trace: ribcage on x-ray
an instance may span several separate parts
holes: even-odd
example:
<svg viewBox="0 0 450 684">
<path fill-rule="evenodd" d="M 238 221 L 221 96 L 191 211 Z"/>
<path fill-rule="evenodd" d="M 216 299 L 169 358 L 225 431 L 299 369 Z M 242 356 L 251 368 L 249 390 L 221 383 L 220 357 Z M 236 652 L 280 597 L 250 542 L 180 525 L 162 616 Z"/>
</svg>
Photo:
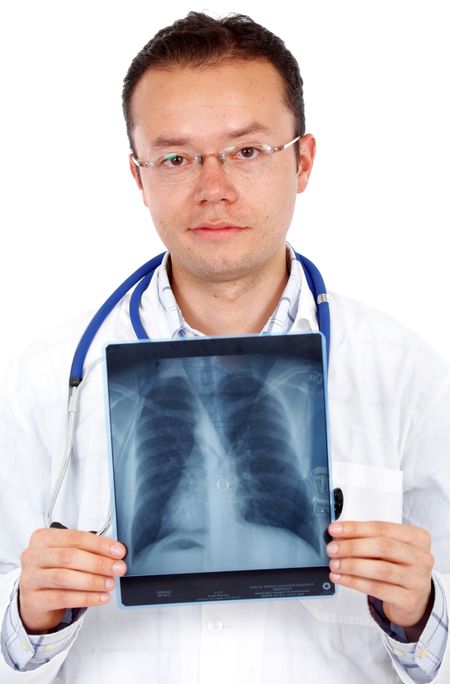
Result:
<svg viewBox="0 0 450 684">
<path fill-rule="evenodd" d="M 290 424 L 297 410 L 286 405 L 286 393 L 280 393 L 276 383 L 268 380 L 264 371 L 255 368 L 233 369 L 232 375 L 221 366 L 211 369 L 211 386 L 197 372 L 188 380 L 189 374 L 167 377 L 162 373 L 156 378 L 144 401 L 141 414 L 136 422 L 134 441 L 135 473 L 135 508 L 131 531 L 133 554 L 135 558 L 146 548 L 170 536 L 173 544 L 189 544 L 190 549 L 196 538 L 191 531 L 201 528 L 205 531 L 205 539 L 215 534 L 214 519 L 219 515 L 226 515 L 233 535 L 233 525 L 243 521 L 255 526 L 277 528 L 289 531 L 319 551 L 317 523 L 313 508 L 313 492 L 302 476 L 301 463 L 308 471 L 311 443 L 305 440 L 305 454 L 301 455 L 302 444 L 294 444 L 294 436 L 300 432 Z M 222 472 L 228 473 L 232 484 L 225 496 L 216 486 Z M 305 425 L 305 433 L 311 430 L 311 416 L 304 412 L 298 417 Z M 289 376 L 288 380 L 296 387 L 299 378 Z M 210 434 L 216 434 L 217 441 L 209 441 Z"/>
<path fill-rule="evenodd" d="M 227 416 L 227 431 L 238 478 L 237 504 L 243 518 L 250 523 L 272 526 L 287 529 L 314 545 L 314 534 L 311 524 L 312 509 L 311 500 L 299 469 L 299 459 L 292 442 L 292 433 L 284 407 L 275 392 L 270 393 L 263 380 L 249 374 L 247 378 L 238 373 L 221 387 L 221 399 L 228 403 Z"/>
<path fill-rule="evenodd" d="M 133 547 L 135 555 L 148 545 L 157 541 L 168 534 L 169 530 L 163 528 L 165 520 L 165 512 L 183 474 L 186 463 L 194 444 L 195 411 L 193 409 L 195 398 L 184 378 L 180 377 L 170 377 L 166 379 L 159 379 L 143 407 L 137 426 L 135 438 L 136 476 L 136 510 L 132 530 Z"/>
</svg>

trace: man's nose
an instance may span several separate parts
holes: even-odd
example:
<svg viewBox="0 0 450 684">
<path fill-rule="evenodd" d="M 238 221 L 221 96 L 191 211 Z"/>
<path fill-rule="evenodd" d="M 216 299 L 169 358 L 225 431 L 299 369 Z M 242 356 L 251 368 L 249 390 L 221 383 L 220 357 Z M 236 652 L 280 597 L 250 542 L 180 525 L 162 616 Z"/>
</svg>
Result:
<svg viewBox="0 0 450 684">
<path fill-rule="evenodd" d="M 194 199 L 198 202 L 206 201 L 213 202 L 219 202 L 223 200 L 230 201 L 237 199 L 237 190 L 232 178 L 226 170 L 226 166 L 227 162 L 223 163 L 218 156 L 211 154 L 205 156 L 198 169 L 194 187 Z"/>
</svg>

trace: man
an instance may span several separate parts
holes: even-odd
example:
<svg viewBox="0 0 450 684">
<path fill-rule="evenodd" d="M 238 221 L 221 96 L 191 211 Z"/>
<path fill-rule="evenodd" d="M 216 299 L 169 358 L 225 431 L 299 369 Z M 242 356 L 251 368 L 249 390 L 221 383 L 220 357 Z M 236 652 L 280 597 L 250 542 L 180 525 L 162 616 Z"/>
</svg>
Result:
<svg viewBox="0 0 450 684">
<path fill-rule="evenodd" d="M 106 340 L 135 338 L 123 302 L 114 310 L 95 339 L 85 364 L 90 371 L 79 408 L 75 463 L 54 512 L 70 529 L 43 529 L 43 520 L 64 447 L 66 379 L 72 353 L 87 320 L 77 321 L 52 338 L 52 346 L 34 345 L 11 373 L 6 388 L 2 432 L 3 476 L 9 487 L 2 498 L 2 520 L 8 519 L 1 559 L 5 572 L 1 597 L 3 611 L 1 681 L 68 682 L 138 681 L 185 682 L 443 682 L 448 680 L 447 627 L 449 499 L 448 483 L 450 434 L 448 369 L 427 345 L 387 317 L 336 295 L 330 296 L 332 331 L 329 376 L 329 402 L 334 484 L 343 488 L 346 501 L 342 522 L 330 525 L 330 577 L 340 588 L 333 599 L 207 604 L 120 611 L 109 602 L 115 578 L 126 572 L 125 547 L 110 539 L 75 530 L 99 529 L 109 506 L 101 377 L 96 361 Z M 315 304 L 302 270 L 286 240 L 297 194 L 305 190 L 314 161 L 315 140 L 305 132 L 301 80 L 296 62 L 278 37 L 241 15 L 218 21 L 198 12 L 159 32 L 133 61 L 124 83 L 124 107 L 131 147 L 130 168 L 168 253 L 142 299 L 141 318 L 150 338 L 318 330 Z"/>
</svg>

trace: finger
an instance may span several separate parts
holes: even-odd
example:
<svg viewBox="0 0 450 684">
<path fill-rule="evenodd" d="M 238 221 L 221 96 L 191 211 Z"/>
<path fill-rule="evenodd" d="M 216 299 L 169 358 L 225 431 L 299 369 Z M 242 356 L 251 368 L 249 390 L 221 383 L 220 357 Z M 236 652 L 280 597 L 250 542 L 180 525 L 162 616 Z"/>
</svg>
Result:
<svg viewBox="0 0 450 684">
<path fill-rule="evenodd" d="M 415 546 L 395 540 L 384 537 L 374 538 L 335 540 L 327 545 L 327 552 L 330 557 L 335 558 L 368 558 L 384 560 L 410 566 L 419 565 L 423 565 L 427 567 L 432 567 L 434 558 L 427 551 Z"/>
<path fill-rule="evenodd" d="M 336 584 L 358 591 L 367 596 L 372 596 L 382 601 L 384 610 L 389 619 L 399 625 L 408 626 L 416 625 L 424 615 L 431 596 L 431 579 L 424 586 L 423 591 L 412 591 L 399 586 L 378 581 L 349 575 L 330 573 L 330 580 Z"/>
<path fill-rule="evenodd" d="M 332 536 L 341 539 L 361 538 L 370 537 L 386 537 L 395 540 L 429 550 L 431 546 L 431 539 L 430 535 L 425 529 L 414 526 L 380 521 L 356 522 L 350 521 L 340 522 L 331 523 L 328 529 Z"/>
<path fill-rule="evenodd" d="M 53 568 L 49 569 L 40 569 L 34 572 L 25 573 L 21 579 L 21 589 L 32 590 L 63 589 L 96 592 L 100 592 L 110 591 L 114 588 L 115 584 L 114 578 L 95 574 L 90 574 L 73 570 L 61 568 Z"/>
<path fill-rule="evenodd" d="M 387 603 L 399 605 L 409 605 L 410 601 L 410 591 L 400 586 L 383 582 L 378 580 L 349 575 L 338 574 L 330 572 L 330 579 L 333 583 L 353 589 L 367 595 L 371 596 Z"/>
<path fill-rule="evenodd" d="M 41 547 L 66 547 L 80 549 L 107 557 L 122 558 L 126 555 L 126 547 L 119 542 L 113 539 L 78 530 L 71 530 L 52 528 L 42 528 L 33 532 L 30 538 L 29 546 L 32 548 Z"/>
<path fill-rule="evenodd" d="M 54 547 L 46 547 L 42 548 L 30 548 L 24 551 L 21 557 L 23 571 L 25 574 L 28 570 L 35 571 L 36 567 L 43 568 L 65 568 L 79 571 L 91 574 L 106 576 L 121 576 L 126 573 L 127 568 L 126 563 L 122 560 L 116 560 L 75 548 L 65 547 L 60 548 Z"/>
<path fill-rule="evenodd" d="M 35 593 L 33 597 L 33 610 L 36 612 L 44 612 L 69 608 L 79 608 L 103 605 L 109 601 L 111 597 L 109 593 L 101 592 L 103 593 L 63 590 L 43 590 Z"/>
<path fill-rule="evenodd" d="M 333 573 L 343 575 L 349 575 L 360 578 L 374 580 L 389 584 L 397 585 L 408 590 L 421 591 L 429 584 L 430 576 L 427 568 L 416 568 L 415 572 L 411 572 L 411 567 L 378 560 L 356 559 L 344 559 L 342 560 L 334 559 L 330 561 L 330 568 Z"/>
</svg>

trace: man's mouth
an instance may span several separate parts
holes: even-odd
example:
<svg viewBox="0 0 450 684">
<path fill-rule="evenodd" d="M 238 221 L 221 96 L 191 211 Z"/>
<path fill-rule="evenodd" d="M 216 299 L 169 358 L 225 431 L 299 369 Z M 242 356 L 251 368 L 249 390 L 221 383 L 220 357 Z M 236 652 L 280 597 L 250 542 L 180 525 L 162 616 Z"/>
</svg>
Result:
<svg viewBox="0 0 450 684">
<path fill-rule="evenodd" d="M 199 234 L 205 236 L 218 237 L 242 231 L 246 229 L 246 226 L 240 226 L 225 222 L 220 222 L 216 223 L 208 223 L 200 224 L 190 229 Z"/>
</svg>

